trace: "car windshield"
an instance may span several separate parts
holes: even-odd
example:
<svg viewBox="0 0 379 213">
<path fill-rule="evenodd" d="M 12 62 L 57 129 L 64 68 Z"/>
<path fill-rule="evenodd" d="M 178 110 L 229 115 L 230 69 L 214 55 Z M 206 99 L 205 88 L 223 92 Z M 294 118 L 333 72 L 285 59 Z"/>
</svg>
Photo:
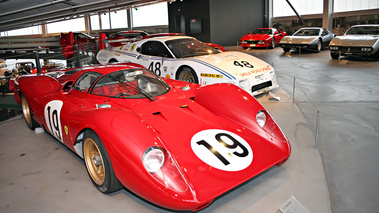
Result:
<svg viewBox="0 0 379 213">
<path fill-rule="evenodd" d="M 272 29 L 257 29 L 251 34 L 267 34 L 271 35 L 272 33 Z"/>
<path fill-rule="evenodd" d="M 346 33 L 346 35 L 379 35 L 379 26 L 361 26 L 359 27 L 353 27 L 349 29 Z"/>
<path fill-rule="evenodd" d="M 156 96 L 162 95 L 169 91 L 170 87 L 160 78 L 156 75 L 150 71 L 145 69 L 131 69 L 127 70 L 123 70 L 111 73 L 103 77 L 98 81 L 97 81 L 92 90 L 90 94 L 97 95 L 106 96 L 116 98 L 149 98 L 150 100 L 154 100 Z"/>
<path fill-rule="evenodd" d="M 318 36 L 320 32 L 320 30 L 318 29 L 302 29 L 298 30 L 297 32 L 295 32 L 294 36 Z"/>
<path fill-rule="evenodd" d="M 221 53 L 214 48 L 209 46 L 204 43 L 193 38 L 183 38 L 181 39 L 176 39 L 170 40 L 165 42 L 171 51 L 175 56 L 177 58 L 182 58 L 198 56 L 216 54 Z"/>
</svg>

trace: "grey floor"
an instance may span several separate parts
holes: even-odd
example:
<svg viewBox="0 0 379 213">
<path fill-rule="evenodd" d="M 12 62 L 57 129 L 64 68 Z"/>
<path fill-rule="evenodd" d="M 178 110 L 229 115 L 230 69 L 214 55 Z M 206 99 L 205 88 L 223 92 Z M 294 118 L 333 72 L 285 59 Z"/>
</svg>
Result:
<svg viewBox="0 0 379 213">
<path fill-rule="evenodd" d="M 379 212 L 379 173 L 378 160 L 379 136 L 378 132 L 379 120 L 379 61 L 343 60 L 331 60 L 327 50 L 320 53 L 301 53 L 283 54 L 281 48 L 270 50 L 243 50 L 239 47 L 238 50 L 257 56 L 272 64 L 276 69 L 280 86 L 269 95 L 262 95 L 257 97 L 274 117 L 291 142 L 292 152 L 290 159 L 282 166 L 274 167 L 227 194 L 222 196 L 201 212 L 260 212 L 275 213 L 292 195 L 312 213 L 347 212 Z M 125 190 L 108 195 L 101 194 L 91 183 L 85 170 L 83 161 L 46 133 L 38 134 L 28 129 L 20 116 L 0 123 L 0 212 L 171 212 L 153 205 Z M 279 101 L 273 97 L 280 97 Z M 228 49 L 237 49 L 235 46 Z"/>
</svg>

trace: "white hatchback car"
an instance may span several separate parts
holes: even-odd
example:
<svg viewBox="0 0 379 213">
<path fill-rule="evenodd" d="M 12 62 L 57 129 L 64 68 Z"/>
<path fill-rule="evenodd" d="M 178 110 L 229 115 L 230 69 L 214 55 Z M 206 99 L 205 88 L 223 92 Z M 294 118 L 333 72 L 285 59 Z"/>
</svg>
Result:
<svg viewBox="0 0 379 213">
<path fill-rule="evenodd" d="M 99 63 L 104 64 L 115 62 L 134 62 L 142 65 L 154 72 L 159 76 L 205 85 L 216 83 L 229 83 L 237 85 L 252 95 L 256 95 L 278 87 L 275 72 L 273 67 L 267 63 L 251 55 L 235 51 L 221 52 L 192 37 L 186 36 L 163 36 L 144 39 L 137 41 L 131 41 L 122 46 L 101 50 L 97 55 L 97 59 Z"/>
</svg>

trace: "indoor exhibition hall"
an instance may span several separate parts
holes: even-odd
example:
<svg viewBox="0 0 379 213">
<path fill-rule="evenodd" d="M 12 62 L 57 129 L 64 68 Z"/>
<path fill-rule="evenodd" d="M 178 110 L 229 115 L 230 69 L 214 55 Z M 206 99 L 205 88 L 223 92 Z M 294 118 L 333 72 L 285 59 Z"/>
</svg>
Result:
<svg viewBox="0 0 379 213">
<path fill-rule="evenodd" d="M 0 213 L 27 212 L 86 212 L 167 213 L 172 212 L 235 213 L 379 213 L 379 153 L 379 0 L 92 0 L 15 0 L 0 2 L 0 170 Z"/>
</svg>

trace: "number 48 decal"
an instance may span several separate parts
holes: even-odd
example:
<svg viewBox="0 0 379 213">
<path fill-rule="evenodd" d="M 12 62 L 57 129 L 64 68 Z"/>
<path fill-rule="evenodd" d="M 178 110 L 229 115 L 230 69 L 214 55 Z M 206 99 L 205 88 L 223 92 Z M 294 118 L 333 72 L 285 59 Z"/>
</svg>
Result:
<svg viewBox="0 0 379 213">
<path fill-rule="evenodd" d="M 247 61 L 239 61 L 241 62 L 237 61 L 234 61 L 234 65 L 237 66 L 241 66 L 243 69 L 245 67 L 250 68 L 254 68 L 254 66 Z"/>
<path fill-rule="evenodd" d="M 156 75 L 161 76 L 161 64 L 160 62 L 156 62 L 154 66 L 154 62 L 151 62 L 148 68 L 150 70 L 154 72 L 155 72 Z"/>
<path fill-rule="evenodd" d="M 253 154 L 249 144 L 242 138 L 234 133 L 223 130 L 212 129 L 214 130 L 206 130 L 199 132 L 192 137 L 191 142 L 191 147 L 194 152 L 202 161 L 211 166 L 222 170 L 229 171 L 237 171 L 242 170 L 248 167 L 251 163 L 253 158 Z"/>
</svg>

